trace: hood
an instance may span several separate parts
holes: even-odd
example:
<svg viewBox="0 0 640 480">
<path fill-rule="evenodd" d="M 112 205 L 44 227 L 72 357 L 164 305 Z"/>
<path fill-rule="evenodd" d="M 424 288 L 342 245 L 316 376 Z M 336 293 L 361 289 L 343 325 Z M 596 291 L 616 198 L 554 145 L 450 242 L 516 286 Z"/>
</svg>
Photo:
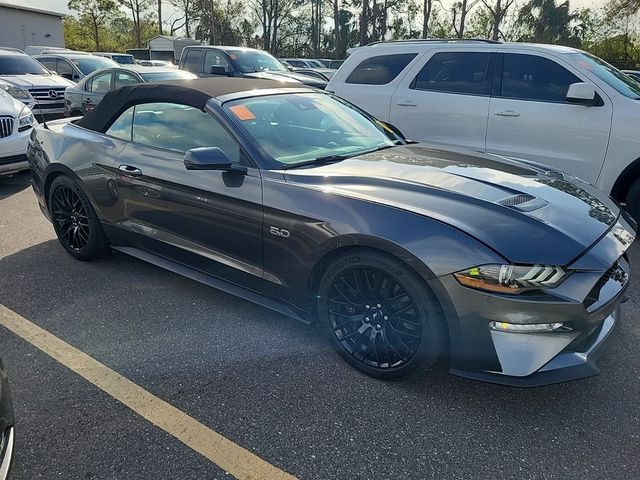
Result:
<svg viewBox="0 0 640 480">
<path fill-rule="evenodd" d="M 6 115 L 15 117 L 19 115 L 22 110 L 25 106 L 23 103 L 15 99 L 10 95 L 4 91 L 5 90 L 0 89 L 0 116 Z"/>
<path fill-rule="evenodd" d="M 294 72 L 287 72 L 264 71 L 260 72 L 248 73 L 244 75 L 245 77 L 266 79 L 279 81 L 292 82 L 299 82 L 309 86 L 324 89 L 328 82 L 306 75 L 298 74 Z"/>
<path fill-rule="evenodd" d="M 286 180 L 337 194 L 385 204 L 444 222 L 474 237 L 513 263 L 567 265 L 597 241 L 615 223 L 620 209 L 607 196 L 585 183 L 557 172 L 548 172 L 530 165 L 501 157 L 439 150 L 418 144 L 393 148 L 352 158 L 331 165 L 284 170 Z"/>
<path fill-rule="evenodd" d="M 26 74 L 28 75 L 4 76 L 0 76 L 0 81 L 10 84 L 17 87 L 28 88 L 26 89 L 35 88 L 58 87 L 68 87 L 76 84 L 75 83 L 57 75 L 44 75 Z"/>
</svg>

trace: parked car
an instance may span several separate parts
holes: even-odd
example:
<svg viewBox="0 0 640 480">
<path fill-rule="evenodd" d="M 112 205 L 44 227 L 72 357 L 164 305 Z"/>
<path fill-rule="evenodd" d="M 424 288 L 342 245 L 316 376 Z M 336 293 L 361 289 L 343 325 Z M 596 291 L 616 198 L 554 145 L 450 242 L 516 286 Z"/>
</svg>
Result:
<svg viewBox="0 0 640 480">
<path fill-rule="evenodd" d="M 635 80 L 638 81 L 640 81 L 640 71 L 634 70 L 621 70 L 622 72 L 631 77 Z"/>
<path fill-rule="evenodd" d="M 37 55 L 33 57 L 48 69 L 62 77 L 74 82 L 78 82 L 87 75 L 99 69 L 118 67 L 117 63 L 107 58 L 92 55 L 88 55 L 73 53 L 60 53 L 52 54 L 48 53 L 41 55 Z"/>
<path fill-rule="evenodd" d="M 330 82 L 329 89 L 382 119 L 393 123 L 410 138 L 528 160 L 578 176 L 601 189 L 626 206 L 635 218 L 640 218 L 640 137 L 635 130 L 640 117 L 640 84 L 597 57 L 577 49 L 559 46 L 481 41 L 405 41 L 379 43 L 355 49 Z"/>
<path fill-rule="evenodd" d="M 173 68 L 161 67 L 148 67 L 133 65 L 128 67 L 119 67 L 99 70 L 86 77 L 76 85 L 67 89 L 64 94 L 65 116 L 72 117 L 83 115 L 94 108 L 102 99 L 107 92 L 117 89 L 123 86 L 147 82 L 156 82 L 175 79 L 196 79 L 196 75 Z"/>
<path fill-rule="evenodd" d="M 314 59 L 292 58 L 282 58 L 281 61 L 295 68 L 308 68 L 312 69 L 317 68 L 323 68 L 327 67 L 320 61 Z"/>
<path fill-rule="evenodd" d="M 313 77 L 327 82 L 330 80 L 337 70 L 333 69 L 325 68 L 294 68 L 293 71 L 297 73 Z"/>
<path fill-rule="evenodd" d="M 630 273 L 625 253 L 635 236 L 635 227 L 608 196 L 578 179 L 480 153 L 435 149 L 427 145 L 407 144 L 393 129 L 339 98 L 314 88 L 270 81 L 219 78 L 126 87 L 109 94 L 92 112 L 74 122 L 62 120 L 37 129 L 29 148 L 34 188 L 43 213 L 52 221 L 61 245 L 77 260 L 92 260 L 106 254 L 111 248 L 251 300 L 305 322 L 319 322 L 339 354 L 356 369 L 379 378 L 397 377 L 429 366 L 446 350 L 453 374 L 518 386 L 532 386 L 598 374 L 594 361 L 615 325 Z"/>
<path fill-rule="evenodd" d="M 168 61 L 160 60 L 138 60 L 138 64 L 142 66 L 149 66 L 166 67 L 177 68 L 177 66 L 173 63 Z"/>
<path fill-rule="evenodd" d="M 65 89 L 75 83 L 57 75 L 53 74 L 38 62 L 29 56 L 13 49 L 4 49 L 0 47 L 0 88 L 16 99 L 25 104 L 32 110 L 35 115 L 56 115 L 64 113 L 64 105 L 63 98 Z"/>
<path fill-rule="evenodd" d="M 92 52 L 92 54 L 98 56 L 108 58 L 112 60 L 120 65 L 136 65 L 135 59 L 133 55 L 121 53 L 103 52 Z"/>
<path fill-rule="evenodd" d="M 222 76 L 256 78 L 288 82 L 301 83 L 318 88 L 324 89 L 327 82 L 319 79 L 289 71 L 280 61 L 267 52 L 251 48 L 218 46 L 187 46 L 182 51 L 179 68 L 196 74 L 201 77 L 212 76 Z"/>
<path fill-rule="evenodd" d="M 323 65 L 323 67 L 330 68 L 330 65 L 332 60 L 330 59 L 321 58 L 319 59 L 314 59 L 319 62 Z"/>
<path fill-rule="evenodd" d="M 328 66 L 328 68 L 335 69 L 339 69 L 345 61 L 346 60 L 331 60 Z"/>
<path fill-rule="evenodd" d="M 30 109 L 22 103 L 16 100 L 0 88 L 0 176 L 12 174 L 19 171 L 28 169 L 29 167 L 26 155 L 27 144 L 32 127 L 37 123 Z"/>
<path fill-rule="evenodd" d="M 15 428 L 15 422 L 11 396 L 8 383 L 6 371 L 0 358 L 0 480 L 7 480 L 11 467 L 14 452 Z"/>
</svg>

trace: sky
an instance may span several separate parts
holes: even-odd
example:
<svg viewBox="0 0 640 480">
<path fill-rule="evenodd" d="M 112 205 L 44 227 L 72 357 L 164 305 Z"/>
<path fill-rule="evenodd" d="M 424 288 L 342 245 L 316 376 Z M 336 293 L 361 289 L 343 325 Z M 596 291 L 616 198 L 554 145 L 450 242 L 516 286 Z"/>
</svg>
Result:
<svg viewBox="0 0 640 480">
<path fill-rule="evenodd" d="M 69 0 L 0 0 L 3 3 L 10 3 L 35 8 L 65 13 L 69 13 L 67 6 Z M 599 7 L 605 4 L 607 0 L 570 0 L 571 8 L 594 7 Z M 170 16 L 172 9 L 168 2 L 163 2 L 164 9 Z M 452 4 L 456 0 L 443 0 L 442 3 L 446 6 Z M 167 15 L 162 15 L 166 17 L 167 19 Z"/>
</svg>

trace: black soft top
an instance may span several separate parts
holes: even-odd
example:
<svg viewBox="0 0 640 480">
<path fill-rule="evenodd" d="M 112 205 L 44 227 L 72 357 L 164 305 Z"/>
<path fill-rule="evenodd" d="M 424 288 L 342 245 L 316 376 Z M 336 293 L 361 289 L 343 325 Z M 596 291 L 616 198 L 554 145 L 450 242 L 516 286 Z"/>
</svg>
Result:
<svg viewBox="0 0 640 480">
<path fill-rule="evenodd" d="M 207 101 L 212 98 L 258 89 L 300 88 L 305 86 L 269 80 L 221 77 L 213 78 L 174 80 L 159 82 L 144 83 L 123 87 L 107 93 L 94 109 L 74 123 L 84 128 L 100 132 L 105 132 L 120 114 L 133 105 L 137 104 L 159 102 L 174 102 L 194 107 L 203 110 Z"/>
</svg>

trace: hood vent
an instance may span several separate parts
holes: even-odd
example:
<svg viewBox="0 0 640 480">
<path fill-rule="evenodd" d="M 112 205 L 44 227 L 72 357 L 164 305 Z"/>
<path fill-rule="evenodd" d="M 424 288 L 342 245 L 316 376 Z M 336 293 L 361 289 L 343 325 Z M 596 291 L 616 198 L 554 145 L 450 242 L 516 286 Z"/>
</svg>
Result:
<svg viewBox="0 0 640 480">
<path fill-rule="evenodd" d="M 531 195 L 523 193 L 519 194 L 513 195 L 500 200 L 497 203 L 503 206 L 527 212 L 539 209 L 549 204 L 545 200 L 539 199 Z"/>
</svg>

